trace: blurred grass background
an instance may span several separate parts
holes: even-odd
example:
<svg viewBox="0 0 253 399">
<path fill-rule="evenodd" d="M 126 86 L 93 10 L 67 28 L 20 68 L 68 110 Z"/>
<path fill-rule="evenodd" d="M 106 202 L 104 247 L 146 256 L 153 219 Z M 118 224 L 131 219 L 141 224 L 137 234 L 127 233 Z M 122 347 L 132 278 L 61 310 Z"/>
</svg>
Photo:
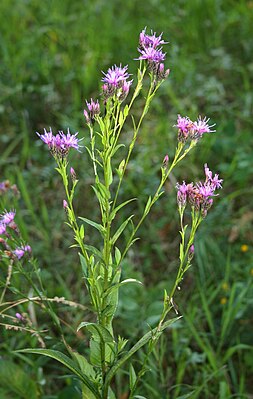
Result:
<svg viewBox="0 0 253 399">
<path fill-rule="evenodd" d="M 101 72 L 115 63 L 128 64 L 130 73 L 135 73 L 139 32 L 146 26 L 159 33 L 164 31 L 164 38 L 169 41 L 166 66 L 172 71 L 152 105 L 144 124 L 128 173 L 122 197 L 140 196 L 139 208 L 133 210 L 137 216 L 148 195 L 157 186 L 160 165 L 165 154 L 172 156 L 176 141 L 176 132 L 173 127 L 178 112 L 194 119 L 200 114 L 211 117 L 211 122 L 217 124 L 215 134 L 207 135 L 177 170 L 166 190 L 166 194 L 155 208 L 140 234 L 142 240 L 132 249 L 125 266 L 125 274 L 138 277 L 145 282 L 145 288 L 123 287 L 116 324 L 119 331 L 131 340 L 156 321 L 160 311 L 163 288 L 168 287 L 174 278 L 178 255 L 178 221 L 175 212 L 175 180 L 197 180 L 203 177 L 203 166 L 205 162 L 224 179 L 224 187 L 197 236 L 195 260 L 175 300 L 185 318 L 164 336 L 150 364 L 150 369 L 140 393 L 148 398 L 253 398 L 252 301 L 253 256 L 252 251 L 252 179 L 253 171 L 252 154 L 253 12 L 253 1 L 189 0 L 168 1 L 164 0 L 96 0 L 92 1 L 50 0 L 1 0 L 0 5 L 0 118 L 0 181 L 7 179 L 18 185 L 21 195 L 17 208 L 17 218 L 23 235 L 32 247 L 34 255 L 38 257 L 43 279 L 50 297 L 57 295 L 85 304 L 86 300 L 76 253 L 68 249 L 71 239 L 62 209 L 63 191 L 51 158 L 34 133 L 50 126 L 55 130 L 69 128 L 88 142 L 88 133 L 82 114 L 86 98 L 99 97 Z M 10 361 L 9 369 L 21 366 L 37 385 L 43 399 L 75 398 L 75 383 L 61 376 L 59 366 L 45 359 L 18 359 L 13 350 L 37 343 L 34 337 L 2 329 L 1 355 Z M 70 160 L 80 180 L 76 206 L 80 214 L 96 217 L 90 185 L 92 181 L 91 165 L 85 152 Z M 21 370 L 12 373 L 12 388 L 0 366 L 0 398 L 29 398 L 17 388 L 22 380 Z M 75 327 L 83 315 L 63 306 L 58 310 L 66 323 Z M 85 351 L 86 340 L 66 328 L 69 342 Z M 126 375 L 121 375 L 115 383 L 120 399 L 127 398 Z M 53 330 L 48 336 L 48 346 L 56 345 L 57 335 Z M 139 98 L 136 113 L 143 103 L 143 99 Z M 39 322 L 47 326 L 45 315 Z M 6 201 L 6 207 L 15 206 L 11 201 Z M 10 299 L 16 299 L 13 293 L 8 293 Z M 144 354 L 139 353 L 140 363 Z M 13 374 L 18 376 L 14 383 Z"/>
</svg>

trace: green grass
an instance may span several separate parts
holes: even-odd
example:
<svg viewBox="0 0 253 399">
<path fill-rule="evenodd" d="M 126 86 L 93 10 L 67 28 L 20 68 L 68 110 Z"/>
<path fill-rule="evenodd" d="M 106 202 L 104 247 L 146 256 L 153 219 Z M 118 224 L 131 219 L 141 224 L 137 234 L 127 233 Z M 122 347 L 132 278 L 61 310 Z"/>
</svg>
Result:
<svg viewBox="0 0 253 399">
<path fill-rule="evenodd" d="M 146 286 L 142 289 L 137 287 L 123 288 L 116 322 L 119 330 L 131 340 L 147 328 L 146 322 L 140 325 L 139 319 L 155 324 L 160 309 L 163 289 L 171 284 L 177 266 L 178 222 L 175 214 L 174 181 L 200 179 L 203 175 L 203 165 L 206 161 L 211 169 L 218 170 L 224 180 L 224 188 L 197 236 L 195 263 L 186 277 L 176 301 L 184 317 L 163 339 L 154 356 L 143 387 L 139 394 L 154 398 L 246 398 L 252 390 L 251 374 L 253 360 L 250 323 L 252 319 L 252 236 L 251 228 L 252 214 L 250 207 L 252 195 L 252 135 L 253 31 L 253 5 L 251 1 L 190 0 L 168 1 L 97 0 L 92 2 L 61 0 L 39 2 L 35 0 L 26 1 L 2 0 L 0 4 L 1 31 L 0 36 L 0 113 L 1 117 L 0 136 L 0 181 L 7 179 L 18 185 L 21 194 L 18 205 L 9 200 L 2 204 L 2 208 L 16 206 L 20 228 L 38 258 L 42 276 L 49 296 L 62 296 L 86 304 L 77 256 L 74 251 L 68 249 L 71 239 L 62 209 L 63 192 L 51 158 L 38 141 L 35 132 L 50 126 L 55 129 L 69 128 L 79 132 L 86 142 L 88 134 L 82 114 L 86 98 L 96 97 L 100 91 L 101 71 L 116 63 L 128 64 L 131 74 L 136 71 L 138 33 L 146 26 L 160 33 L 170 42 L 167 57 L 167 66 L 171 68 L 171 73 L 153 104 L 143 127 L 139 141 L 128 172 L 128 180 L 121 195 L 127 198 L 143 192 L 139 207 L 156 185 L 160 163 L 167 152 L 171 157 L 177 134 L 172 127 L 178 112 L 194 118 L 199 114 L 210 116 L 217 125 L 217 132 L 206 137 L 177 170 L 169 187 L 140 234 L 142 239 L 135 247 L 125 266 L 125 273 L 144 281 Z M 35 344 L 37 338 L 2 329 L 1 355 L 19 365 L 25 364 L 26 372 L 36 381 L 44 399 L 69 397 L 73 384 L 69 379 L 59 377 L 65 372 L 48 361 L 38 359 L 16 358 L 12 350 Z M 81 181 L 76 206 L 79 212 L 96 216 L 90 187 L 91 167 L 85 152 L 71 161 Z M 60 315 L 69 326 L 76 326 L 81 320 L 75 309 L 57 304 Z M 81 351 L 86 350 L 86 341 L 67 326 L 65 331 L 70 342 Z M 53 330 L 48 335 L 47 344 L 50 348 L 56 344 L 57 332 Z M 122 375 L 117 382 L 119 395 L 125 391 L 126 376 Z M 38 310 L 41 325 L 47 329 L 47 317 Z M 8 292 L 7 298 L 14 301 L 16 292 Z M 248 252 L 241 252 L 241 244 L 249 245 Z M 16 398 L 14 391 L 0 397 Z M 6 276 L 1 266 L 1 281 Z M 18 311 L 27 311 L 27 307 L 20 307 Z M 23 285 L 23 289 L 28 292 L 29 286 Z M 139 362 L 145 354 L 139 353 Z M 136 206 L 133 211 L 138 214 L 139 210 Z"/>
</svg>

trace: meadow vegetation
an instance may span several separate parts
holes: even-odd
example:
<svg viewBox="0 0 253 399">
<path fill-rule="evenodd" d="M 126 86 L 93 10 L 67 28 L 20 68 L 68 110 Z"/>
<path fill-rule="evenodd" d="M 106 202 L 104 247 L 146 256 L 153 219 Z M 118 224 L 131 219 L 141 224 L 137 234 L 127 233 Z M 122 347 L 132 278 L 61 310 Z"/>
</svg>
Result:
<svg viewBox="0 0 253 399">
<path fill-rule="evenodd" d="M 63 324 L 64 333 L 70 346 L 83 353 L 87 352 L 88 340 L 84 331 L 75 332 L 89 303 L 83 289 L 84 284 L 76 250 L 68 248 L 72 243 L 71 233 L 65 224 L 66 216 L 62 208 L 64 192 L 52 160 L 35 133 L 51 126 L 53 130 L 69 129 L 83 137 L 83 146 L 89 143 L 89 132 L 83 116 L 86 98 L 94 98 L 101 89 L 101 71 L 120 61 L 132 73 L 136 72 L 137 43 L 140 31 L 146 26 L 164 34 L 164 39 L 170 42 L 167 48 L 167 65 L 171 71 L 151 106 L 141 130 L 133 156 L 129 164 L 122 200 L 139 196 L 139 202 L 131 204 L 133 212 L 139 217 L 150 192 L 154 192 L 159 183 L 161 162 L 166 154 L 172 157 L 177 133 L 173 125 L 179 113 L 195 120 L 198 114 L 208 115 L 216 126 L 216 133 L 207 135 L 180 165 L 166 184 L 166 193 L 154 207 L 150 217 L 138 232 L 140 238 L 124 260 L 123 274 L 143 281 L 145 286 L 131 285 L 121 288 L 115 328 L 131 342 L 157 323 L 161 312 L 163 289 L 169 289 L 174 280 L 178 264 L 179 222 L 176 212 L 176 183 L 178 178 L 188 181 L 202 179 L 204 162 L 220 174 L 225 184 L 196 237 L 194 261 L 175 298 L 179 313 L 183 315 L 162 337 L 152 356 L 139 394 L 151 399 L 205 398 L 209 399 L 250 398 L 253 390 L 252 313 L 252 281 L 253 277 L 252 230 L 253 212 L 251 206 L 253 165 L 252 161 L 253 47 L 253 1 L 196 0 L 169 2 L 164 0 L 114 1 L 96 0 L 92 2 L 61 0 L 40 2 L 36 0 L 26 1 L 2 0 L 0 4 L 1 37 L 0 144 L 0 182 L 7 180 L 19 190 L 0 191 L 0 211 L 16 208 L 16 219 L 23 237 L 31 245 L 48 298 L 55 298 L 52 305 Z M 47 347 L 59 349 L 59 332 L 54 328 L 48 329 L 48 315 L 39 307 L 20 300 L 36 296 L 33 288 L 17 273 L 13 273 L 13 281 L 0 301 L 1 322 L 0 359 L 0 398 L 51 399 L 79 398 L 78 382 L 67 375 L 67 370 L 49 359 L 17 353 L 17 349 L 38 346 L 38 331 L 43 331 L 42 336 Z M 75 205 L 78 214 L 84 213 L 95 221 L 98 216 L 92 193 L 92 165 L 84 148 L 81 153 L 70 158 L 79 180 Z M 9 323 L 17 325 L 14 313 L 28 313 L 36 333 L 5 328 L 6 312 L 14 317 Z M 128 373 L 121 373 L 114 382 L 118 399 L 127 399 Z M 5 290 L 6 266 L 0 265 L 1 292 Z M 145 356 L 145 349 L 139 352 L 135 367 L 140 367 Z M 7 312 L 3 303 L 17 301 L 21 303 Z M 140 114 L 145 98 L 138 97 L 136 116 Z M 132 125 L 130 120 L 124 132 L 127 142 Z"/>
</svg>

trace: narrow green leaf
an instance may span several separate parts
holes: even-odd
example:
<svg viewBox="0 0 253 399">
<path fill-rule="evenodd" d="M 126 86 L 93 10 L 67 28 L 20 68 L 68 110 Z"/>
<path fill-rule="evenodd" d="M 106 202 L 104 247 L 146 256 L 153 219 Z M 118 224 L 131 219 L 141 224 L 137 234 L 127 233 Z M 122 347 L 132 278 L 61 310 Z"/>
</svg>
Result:
<svg viewBox="0 0 253 399">
<path fill-rule="evenodd" d="M 120 262 L 121 258 L 121 254 L 120 250 L 116 247 L 115 248 L 115 257 L 116 265 L 118 266 Z"/>
<path fill-rule="evenodd" d="M 78 367 L 77 369 L 77 367 L 73 360 L 68 357 L 64 354 L 59 351 L 46 349 L 22 349 L 24 350 L 19 350 L 16 352 L 35 354 L 46 356 L 54 359 L 61 363 L 66 367 L 73 373 L 87 386 L 97 399 L 101 399 L 100 395 L 96 387 L 85 374 L 84 375 Z"/>
<path fill-rule="evenodd" d="M 80 238 L 83 239 L 84 237 L 84 225 L 81 225 L 80 229 L 79 230 Z"/>
<path fill-rule="evenodd" d="M 141 285 L 143 285 L 143 283 L 138 280 L 131 278 L 128 279 L 126 279 L 114 285 L 109 288 L 108 289 L 106 293 L 107 293 L 107 296 L 110 291 L 110 293 L 124 285 L 131 283 L 135 283 Z"/>
<path fill-rule="evenodd" d="M 157 327 L 147 333 L 129 350 L 122 358 L 117 361 L 107 374 L 105 382 L 105 386 L 109 386 L 111 380 L 120 367 L 129 359 L 133 356 L 133 354 L 139 350 L 142 347 L 149 342 L 157 331 Z M 160 334 L 173 323 L 178 320 L 181 319 L 182 315 L 178 317 L 174 318 L 163 323 L 163 324 L 160 330 Z"/>
<path fill-rule="evenodd" d="M 104 227 L 102 225 L 95 222 L 89 219 L 82 217 L 80 217 L 78 218 L 82 220 L 86 223 L 97 229 L 102 235 L 104 235 L 106 231 Z"/>
<path fill-rule="evenodd" d="M 130 390 L 132 391 L 133 389 L 137 378 L 136 375 L 133 365 L 130 362 L 129 373 L 129 382 Z"/>
<path fill-rule="evenodd" d="M 114 235 L 111 240 L 112 245 L 116 244 L 115 243 L 118 239 L 126 227 L 129 222 L 133 217 L 135 215 L 132 215 L 129 217 L 123 222 Z"/>
<path fill-rule="evenodd" d="M 149 196 L 146 206 L 144 212 L 144 214 L 147 214 L 149 211 L 150 206 L 151 202 L 151 196 Z"/>
<path fill-rule="evenodd" d="M 118 211 L 126 205 L 131 202 L 137 200 L 137 198 L 134 198 L 130 199 L 124 202 L 119 205 L 111 212 L 110 217 L 110 221 L 112 221 L 115 217 Z"/>
<path fill-rule="evenodd" d="M 98 324 L 94 323 L 87 322 L 84 322 L 80 323 L 77 329 L 78 332 L 80 329 L 85 327 L 92 335 L 92 338 L 96 341 L 101 341 L 101 339 L 104 343 L 109 342 L 114 342 L 114 339 L 109 331 L 104 327 Z"/>
</svg>

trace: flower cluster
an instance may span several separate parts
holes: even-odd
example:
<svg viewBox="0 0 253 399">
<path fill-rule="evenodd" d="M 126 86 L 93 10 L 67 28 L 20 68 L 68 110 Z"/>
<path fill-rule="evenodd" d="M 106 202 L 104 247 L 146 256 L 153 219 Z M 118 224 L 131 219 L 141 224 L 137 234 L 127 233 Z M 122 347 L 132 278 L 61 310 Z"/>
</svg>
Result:
<svg viewBox="0 0 253 399">
<path fill-rule="evenodd" d="M 210 119 L 205 117 L 203 119 L 200 115 L 197 120 L 193 122 L 189 117 L 183 117 L 179 115 L 178 114 L 177 123 L 173 126 L 178 128 L 178 140 L 181 142 L 185 143 L 188 138 L 191 140 L 197 140 L 201 138 L 204 133 L 211 133 L 216 131 L 211 129 L 215 126 L 215 124 L 211 125 L 208 124 L 208 123 Z"/>
<path fill-rule="evenodd" d="M 212 170 L 211 172 L 206 163 L 204 166 L 205 174 L 206 178 L 204 182 L 200 182 L 194 185 L 193 183 L 187 184 L 184 182 L 181 184 L 177 183 L 176 187 L 178 191 L 177 194 L 177 200 L 179 208 L 185 208 L 187 201 L 193 206 L 196 211 L 200 211 L 203 217 L 205 217 L 209 208 L 213 205 L 213 197 L 219 195 L 215 193 L 215 190 L 222 188 L 222 179 L 220 179 L 218 174 L 213 175 Z"/>
<path fill-rule="evenodd" d="M 163 53 L 161 45 L 169 43 L 162 40 L 162 34 L 156 37 L 156 33 L 151 31 L 151 35 L 146 34 L 146 28 L 140 33 L 139 42 L 139 46 L 138 50 L 140 54 L 138 60 L 146 60 L 148 64 L 149 70 L 154 73 L 154 74 L 158 80 L 163 80 L 169 75 L 170 71 L 169 69 L 165 70 L 164 63 L 165 58 L 167 53 Z"/>
<path fill-rule="evenodd" d="M 92 98 L 90 101 L 90 103 L 87 101 L 86 100 L 87 109 L 84 110 L 84 116 L 88 125 L 91 124 L 93 124 L 95 121 L 95 117 L 100 114 L 100 106 L 98 100 L 95 103 Z"/>
<path fill-rule="evenodd" d="M 15 233 L 19 235 L 19 231 L 17 226 L 14 220 L 16 214 L 16 210 L 13 210 L 8 212 L 6 211 L 0 215 L 0 243 L 3 245 L 5 254 L 14 259 L 16 259 L 16 257 L 19 261 L 25 254 L 26 253 L 31 253 L 31 247 L 28 245 L 23 245 L 20 247 L 15 247 L 14 251 L 12 248 L 13 247 L 11 238 L 11 234 L 9 234 L 10 230 L 8 233 L 8 228 L 14 231 Z M 14 243 L 17 240 L 13 240 Z M 1 249 L 0 252 L 1 254 Z"/>
<path fill-rule="evenodd" d="M 131 75 L 127 72 L 128 66 L 121 67 L 121 63 L 119 67 L 115 65 L 108 69 L 107 73 L 103 72 L 104 76 L 102 79 L 103 84 L 102 87 L 102 94 L 105 100 L 115 96 L 120 102 L 124 101 L 128 94 L 133 80 L 128 80 Z"/>
<path fill-rule="evenodd" d="M 67 156 L 70 149 L 71 148 L 73 148 L 79 151 L 80 146 L 79 144 L 80 140 L 76 137 L 78 133 L 76 133 L 72 135 L 68 129 L 67 133 L 66 135 L 63 131 L 59 131 L 56 135 L 53 135 L 51 128 L 48 132 L 45 128 L 44 130 L 44 134 L 40 134 L 36 131 L 37 134 L 43 142 L 47 145 L 51 152 L 54 157 L 59 157 L 63 158 Z"/>
</svg>

